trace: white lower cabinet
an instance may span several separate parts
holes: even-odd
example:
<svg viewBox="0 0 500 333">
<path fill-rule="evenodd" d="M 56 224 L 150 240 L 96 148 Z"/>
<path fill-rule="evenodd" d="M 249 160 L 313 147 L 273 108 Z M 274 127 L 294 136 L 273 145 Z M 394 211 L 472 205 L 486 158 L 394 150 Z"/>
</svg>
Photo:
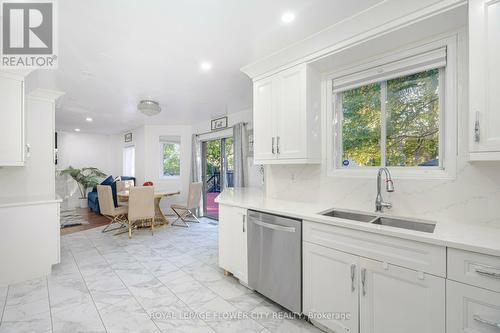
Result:
<svg viewBox="0 0 500 333">
<path fill-rule="evenodd" d="M 360 272 L 360 333 L 445 333 L 445 279 L 428 274 L 372 260 L 361 258 L 359 266 Z"/>
<path fill-rule="evenodd" d="M 248 277 L 247 238 L 247 210 L 242 208 L 223 205 L 220 205 L 219 210 L 219 266 L 228 272 L 232 273 L 236 277 L 246 285 L 248 282 Z"/>
<path fill-rule="evenodd" d="M 453 281 L 447 280 L 446 289 L 447 287 L 447 333 L 496 333 L 500 332 L 500 293 L 476 287 Z"/>
<path fill-rule="evenodd" d="M 303 241 L 303 310 L 310 320 L 335 332 L 358 332 L 358 279 L 359 275 L 357 269 L 359 257 Z"/>
<path fill-rule="evenodd" d="M 421 272 L 361 257 L 303 241 L 303 311 L 315 323 L 334 332 L 389 333 L 445 333 L 445 279 Z"/>
</svg>

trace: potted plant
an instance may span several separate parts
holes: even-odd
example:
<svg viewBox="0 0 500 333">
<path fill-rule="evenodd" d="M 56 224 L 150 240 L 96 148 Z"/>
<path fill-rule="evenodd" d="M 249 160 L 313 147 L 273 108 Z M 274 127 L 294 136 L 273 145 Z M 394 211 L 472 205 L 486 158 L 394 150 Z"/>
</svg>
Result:
<svg viewBox="0 0 500 333">
<path fill-rule="evenodd" d="M 99 178 L 105 177 L 107 175 L 101 171 L 97 168 L 91 167 L 87 167 L 80 169 L 74 168 L 71 166 L 61 171 L 60 170 L 60 175 L 69 175 L 77 182 L 78 186 L 81 196 L 79 199 L 81 208 L 88 208 L 87 199 L 87 190 L 99 184 Z"/>
</svg>

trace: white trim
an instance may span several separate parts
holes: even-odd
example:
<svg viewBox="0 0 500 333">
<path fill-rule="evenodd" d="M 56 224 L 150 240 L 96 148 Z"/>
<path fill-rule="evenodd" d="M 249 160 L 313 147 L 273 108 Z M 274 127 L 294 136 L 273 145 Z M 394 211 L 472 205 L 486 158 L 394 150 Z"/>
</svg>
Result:
<svg viewBox="0 0 500 333">
<path fill-rule="evenodd" d="M 344 73 L 338 73 L 339 75 L 333 79 L 333 92 L 339 92 L 349 90 L 358 87 L 403 76 L 409 75 L 446 66 L 446 47 L 441 47 L 437 49 L 420 53 L 407 57 L 401 54 L 396 55 L 397 59 L 393 61 L 381 63 L 381 59 L 364 65 L 365 69 L 357 68 L 353 68 L 352 72 L 348 71 Z"/>
<path fill-rule="evenodd" d="M 332 25 L 321 31 L 287 47 L 242 67 L 240 70 L 254 80 L 261 79 L 278 72 L 305 62 L 312 62 L 386 35 L 398 30 L 417 24 L 425 24 L 424 20 L 431 20 L 431 23 L 442 22 L 446 26 L 438 28 L 443 29 L 450 25 L 449 19 L 461 19 L 463 14 L 467 9 L 467 0 L 456 0 L 416 1 L 408 0 L 401 4 L 401 0 L 384 0 L 354 15 Z M 439 16 L 445 16 L 444 20 Z"/>
<path fill-rule="evenodd" d="M 461 30 L 449 35 L 415 47 L 409 47 L 405 51 L 395 52 L 392 56 L 426 48 L 430 50 L 439 47 L 447 47 L 447 66 L 444 72 L 444 83 L 439 86 L 444 90 L 443 98 L 440 98 L 440 108 L 442 112 L 440 116 L 440 145 L 444 145 L 444 149 L 440 149 L 440 164 L 445 168 L 431 167 L 420 168 L 406 167 L 391 167 L 391 172 L 395 178 L 444 179 L 452 179 L 456 178 L 457 158 L 457 94 L 458 82 L 457 78 L 458 64 L 458 57 L 466 52 L 461 47 L 459 55 L 457 48 L 457 40 L 462 37 L 465 32 Z M 326 82 L 326 88 L 323 92 L 326 97 L 326 105 L 323 112 L 326 120 L 326 154 L 327 176 L 336 177 L 346 177 L 373 178 L 378 168 L 370 167 L 343 169 L 337 168 L 336 162 L 339 151 L 335 135 L 334 126 L 338 126 L 340 120 L 335 118 L 334 106 L 335 102 L 332 91 L 334 77 L 342 72 L 354 68 L 350 66 L 324 75 Z M 382 56 L 371 61 L 378 61 L 387 57 Z"/>
</svg>

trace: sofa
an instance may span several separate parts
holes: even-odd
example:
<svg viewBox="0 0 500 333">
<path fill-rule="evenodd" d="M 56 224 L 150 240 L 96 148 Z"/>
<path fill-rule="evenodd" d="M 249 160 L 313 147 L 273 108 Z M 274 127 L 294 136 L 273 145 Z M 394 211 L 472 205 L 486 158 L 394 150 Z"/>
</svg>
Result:
<svg viewBox="0 0 500 333">
<path fill-rule="evenodd" d="M 95 213 L 100 214 L 99 199 L 98 201 L 97 187 L 94 187 L 92 191 L 88 193 L 87 200 L 88 198 L 88 208 Z M 100 185 L 109 185 L 112 189 L 113 199 L 115 207 L 118 207 L 117 188 L 117 181 L 111 176 L 110 176 L 103 180 Z M 123 181 L 127 181 L 131 180 L 135 185 L 135 177 L 122 176 L 118 178 Z"/>
</svg>

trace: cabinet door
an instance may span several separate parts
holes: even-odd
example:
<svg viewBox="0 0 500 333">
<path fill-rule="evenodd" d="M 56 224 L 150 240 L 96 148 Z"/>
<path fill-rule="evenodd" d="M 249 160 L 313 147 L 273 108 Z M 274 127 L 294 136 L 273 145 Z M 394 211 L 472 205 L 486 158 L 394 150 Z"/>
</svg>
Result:
<svg viewBox="0 0 500 333">
<path fill-rule="evenodd" d="M 241 208 L 221 205 L 219 213 L 219 266 L 225 270 L 232 273 L 236 277 L 246 284 L 248 280 L 247 264 L 246 215 L 246 210 Z"/>
<path fill-rule="evenodd" d="M 449 280 L 446 281 L 447 294 L 447 333 L 498 333 L 500 330 L 500 293 L 494 292 L 460 283 Z"/>
<path fill-rule="evenodd" d="M 445 279 L 431 275 L 367 259 L 360 259 L 360 332 L 367 333 L 445 333 Z"/>
<path fill-rule="evenodd" d="M 284 71 L 278 74 L 279 89 L 277 115 L 277 137 L 276 137 L 278 148 L 278 159 L 303 159 L 307 158 L 307 147 L 306 126 L 307 122 L 306 113 L 306 65 L 304 64 Z"/>
<path fill-rule="evenodd" d="M 20 166 L 24 165 L 24 94 L 23 81 L 4 77 L 0 77 L 0 114 L 1 118 L 0 125 L 0 166 Z"/>
<path fill-rule="evenodd" d="M 303 242 L 303 311 L 311 320 L 320 324 L 335 332 L 358 332 L 358 276 L 357 265 L 358 257 L 311 243 Z"/>
<path fill-rule="evenodd" d="M 499 92 L 500 86 L 500 2 L 487 0 L 469 0 L 469 32 L 470 98 L 470 123 L 472 127 L 470 131 L 471 135 L 471 152 L 483 157 L 477 159 L 500 159 L 500 96 Z M 470 159 L 476 159 L 473 153 Z M 493 154 L 483 154 L 489 152 Z"/>
<path fill-rule="evenodd" d="M 275 124 L 275 112 L 277 105 L 277 96 L 276 81 L 271 78 L 267 78 L 254 82 L 254 108 L 253 112 L 254 122 L 254 157 L 257 163 L 260 160 L 271 160 L 276 158 L 275 150 L 276 145 Z"/>
</svg>

